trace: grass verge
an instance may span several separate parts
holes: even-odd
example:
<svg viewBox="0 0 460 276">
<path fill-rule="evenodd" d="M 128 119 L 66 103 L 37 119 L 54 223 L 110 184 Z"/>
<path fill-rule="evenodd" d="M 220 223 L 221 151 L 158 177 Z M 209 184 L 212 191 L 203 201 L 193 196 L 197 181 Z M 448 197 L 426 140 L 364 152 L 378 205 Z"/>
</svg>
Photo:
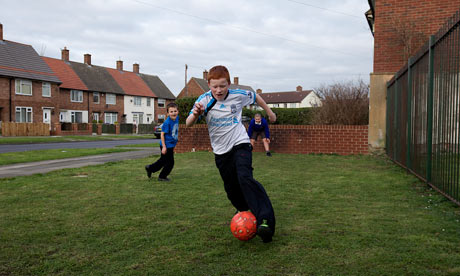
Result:
<svg viewBox="0 0 460 276">
<path fill-rule="evenodd" d="M 275 154 L 271 159 L 260 153 L 255 153 L 253 163 L 255 178 L 264 185 L 273 203 L 277 219 L 277 228 L 273 243 L 264 244 L 257 237 L 249 242 L 237 241 L 229 231 L 229 222 L 235 211 L 227 199 L 211 153 L 197 152 L 175 155 L 176 163 L 169 183 L 148 180 L 143 165 L 156 161 L 156 157 L 126 161 L 75 169 L 67 169 L 46 174 L 0 180 L 0 275 L 290 275 L 460 275 L 460 215 L 457 207 L 387 160 L 370 156 L 289 155 Z"/>
<path fill-rule="evenodd" d="M 31 137 L 0 137 L 0 144 L 20 144 L 43 143 L 70 142 L 83 141 L 98 141 L 135 139 L 156 139 L 154 135 L 103 135 L 99 136 L 91 135 L 80 135 L 78 136 L 61 136 Z"/>
</svg>

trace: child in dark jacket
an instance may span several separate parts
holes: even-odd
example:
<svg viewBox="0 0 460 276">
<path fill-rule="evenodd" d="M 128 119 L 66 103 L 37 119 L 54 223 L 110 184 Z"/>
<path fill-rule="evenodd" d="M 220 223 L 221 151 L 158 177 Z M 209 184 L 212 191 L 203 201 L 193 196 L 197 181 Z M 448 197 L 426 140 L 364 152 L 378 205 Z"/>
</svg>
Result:
<svg viewBox="0 0 460 276">
<path fill-rule="evenodd" d="M 261 136 L 266 153 L 266 155 L 270 157 L 272 156 L 269 149 L 270 140 L 270 136 L 269 127 L 267 121 L 262 117 L 260 113 L 257 113 L 251 121 L 248 127 L 248 137 L 249 135 L 251 145 L 254 147 L 254 144 L 258 137 L 259 136 Z"/>
</svg>

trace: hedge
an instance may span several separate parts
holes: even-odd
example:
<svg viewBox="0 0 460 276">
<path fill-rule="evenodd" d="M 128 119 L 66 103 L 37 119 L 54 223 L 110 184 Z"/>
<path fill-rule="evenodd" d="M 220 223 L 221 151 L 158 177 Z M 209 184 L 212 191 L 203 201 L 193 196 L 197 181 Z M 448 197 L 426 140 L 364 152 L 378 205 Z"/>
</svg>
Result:
<svg viewBox="0 0 460 276">
<path fill-rule="evenodd" d="M 277 115 L 277 121 L 273 124 L 281 124 L 304 125 L 310 125 L 312 121 L 313 115 L 315 108 L 272 108 L 273 112 Z M 193 97 L 191 98 L 182 98 L 175 101 L 178 106 L 180 119 L 180 123 L 184 124 L 193 105 L 198 97 Z M 253 118 L 256 113 L 261 113 L 268 121 L 268 118 L 264 110 L 252 110 L 244 107 L 242 115 L 251 118 Z M 198 123 L 205 123 L 205 120 L 201 119 Z"/>
</svg>

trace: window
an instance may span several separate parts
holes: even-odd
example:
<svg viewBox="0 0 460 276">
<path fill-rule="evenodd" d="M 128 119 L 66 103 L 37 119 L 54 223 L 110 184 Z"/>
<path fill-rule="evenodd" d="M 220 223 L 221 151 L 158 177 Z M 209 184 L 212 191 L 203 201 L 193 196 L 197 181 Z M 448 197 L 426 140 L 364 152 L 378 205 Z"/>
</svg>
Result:
<svg viewBox="0 0 460 276">
<path fill-rule="evenodd" d="M 60 112 L 59 120 L 60 122 L 64 122 L 65 120 L 65 112 Z"/>
<path fill-rule="evenodd" d="M 147 103 L 146 104 L 147 106 L 151 106 L 151 98 L 147 98 Z"/>
<path fill-rule="evenodd" d="M 147 122 L 147 124 L 150 124 L 152 121 L 152 114 L 147 114 L 146 118 Z"/>
<path fill-rule="evenodd" d="M 32 107 L 16 107 L 16 122 L 23 123 L 32 123 Z"/>
<path fill-rule="evenodd" d="M 99 104 L 100 102 L 100 97 L 99 92 L 93 92 L 93 103 L 95 103 Z"/>
<path fill-rule="evenodd" d="M 27 80 L 23 80 L 17 79 L 15 83 L 16 87 L 16 94 L 25 95 L 32 95 L 32 82 Z"/>
<path fill-rule="evenodd" d="M 71 122 L 74 123 L 82 123 L 82 117 L 83 113 L 82 112 L 72 111 L 71 114 Z"/>
<path fill-rule="evenodd" d="M 134 105 L 137 106 L 141 106 L 142 100 L 142 98 L 140 97 L 134 97 Z"/>
<path fill-rule="evenodd" d="M 137 113 L 133 112 L 133 123 L 140 124 L 144 123 L 143 122 L 143 113 Z"/>
<path fill-rule="evenodd" d="M 296 108 L 296 103 L 290 103 L 289 106 L 291 108 Z"/>
<path fill-rule="evenodd" d="M 106 96 L 106 104 L 108 104 L 115 105 L 116 103 L 116 95 L 114 94 L 107 93 Z"/>
<path fill-rule="evenodd" d="M 70 92 L 71 102 L 83 102 L 83 92 L 79 90 L 71 90 Z"/>
<path fill-rule="evenodd" d="M 275 108 L 279 107 L 279 104 L 273 104 L 274 109 Z"/>
<path fill-rule="evenodd" d="M 118 113 L 105 113 L 105 123 L 108 124 L 113 124 L 118 121 L 117 118 Z"/>
<path fill-rule="evenodd" d="M 166 103 L 165 99 L 158 99 L 158 107 L 160 108 L 164 108 L 165 106 L 165 101 Z"/>
<path fill-rule="evenodd" d="M 43 82 L 42 85 L 42 96 L 45 97 L 51 97 L 51 84 L 47 82 Z"/>
<path fill-rule="evenodd" d="M 158 121 L 159 123 L 163 123 L 165 119 L 165 115 L 158 115 Z"/>
</svg>

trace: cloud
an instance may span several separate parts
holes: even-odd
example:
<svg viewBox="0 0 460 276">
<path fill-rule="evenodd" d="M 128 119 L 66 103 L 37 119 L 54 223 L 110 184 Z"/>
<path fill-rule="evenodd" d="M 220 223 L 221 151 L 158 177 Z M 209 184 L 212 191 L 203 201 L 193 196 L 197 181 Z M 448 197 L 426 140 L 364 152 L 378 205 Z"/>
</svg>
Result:
<svg viewBox="0 0 460 276">
<path fill-rule="evenodd" d="M 324 0 L 317 4 L 307 0 L 285 1 L 254 0 L 250 1 L 198 0 L 181 1 L 177 0 L 97 0 L 91 1 L 20 0 L 16 1 L 3 1 L 0 17 L 4 26 L 5 39 L 32 45 L 38 52 L 50 57 L 59 58 L 61 49 L 65 46 L 70 49 L 70 59 L 83 63 L 83 54 L 91 53 L 93 64 L 114 68 L 119 57 L 124 61 L 126 70 L 132 70 L 131 63 L 139 63 L 141 72 L 159 76 L 176 96 L 184 86 L 185 64 L 189 64 L 188 77 L 202 77 L 202 71 L 218 64 L 226 65 L 233 76 L 238 76 L 241 84 L 250 85 L 255 89 L 260 88 L 264 91 L 293 91 L 298 84 L 309 90 L 319 84 L 344 79 L 355 79 L 360 77 L 366 81 L 372 68 L 373 39 L 363 14 L 369 8 L 366 1 L 356 0 L 337 1 Z"/>
</svg>

